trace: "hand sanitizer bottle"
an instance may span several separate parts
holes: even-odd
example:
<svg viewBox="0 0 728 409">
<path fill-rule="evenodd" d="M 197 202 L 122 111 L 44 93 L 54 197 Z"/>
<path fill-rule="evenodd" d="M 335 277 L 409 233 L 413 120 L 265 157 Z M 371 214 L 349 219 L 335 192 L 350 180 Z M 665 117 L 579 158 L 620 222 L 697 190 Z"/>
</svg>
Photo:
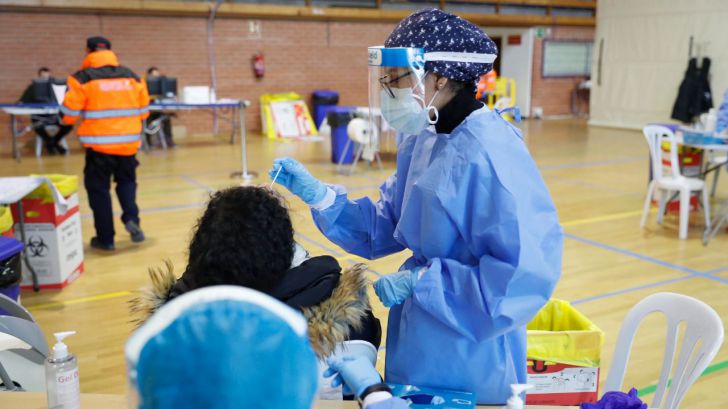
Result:
<svg viewBox="0 0 728 409">
<path fill-rule="evenodd" d="M 524 409 L 524 401 L 521 397 L 521 394 L 527 390 L 532 388 L 534 385 L 522 384 L 511 384 L 512 395 L 507 401 L 506 409 Z"/>
<path fill-rule="evenodd" d="M 74 354 L 69 354 L 67 346 L 61 341 L 68 336 L 75 334 L 75 331 L 54 333 L 58 343 L 54 344 L 52 356 L 46 359 L 45 366 L 47 392 L 49 409 L 80 409 L 80 391 L 77 360 Z"/>
</svg>

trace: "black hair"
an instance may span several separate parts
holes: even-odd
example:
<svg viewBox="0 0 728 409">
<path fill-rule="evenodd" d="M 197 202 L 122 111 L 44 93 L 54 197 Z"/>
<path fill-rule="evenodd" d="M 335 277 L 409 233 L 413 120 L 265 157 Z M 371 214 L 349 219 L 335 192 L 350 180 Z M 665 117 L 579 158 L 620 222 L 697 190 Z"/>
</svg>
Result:
<svg viewBox="0 0 728 409">
<path fill-rule="evenodd" d="M 159 70 L 156 66 L 152 66 L 147 69 L 147 75 L 149 75 L 153 72 L 151 71 L 159 71 Z"/>
<path fill-rule="evenodd" d="M 47 67 L 43 66 L 38 69 L 37 73 L 38 77 L 41 73 L 46 72 L 50 72 L 50 69 Z"/>
<path fill-rule="evenodd" d="M 247 186 L 224 189 L 213 194 L 204 213 L 199 220 L 193 234 L 189 247 L 188 265 L 183 275 L 184 283 L 193 289 L 214 285 L 239 285 L 267 292 L 277 285 L 289 268 L 293 257 L 294 247 L 293 228 L 285 202 L 276 192 L 267 188 Z"/>
</svg>

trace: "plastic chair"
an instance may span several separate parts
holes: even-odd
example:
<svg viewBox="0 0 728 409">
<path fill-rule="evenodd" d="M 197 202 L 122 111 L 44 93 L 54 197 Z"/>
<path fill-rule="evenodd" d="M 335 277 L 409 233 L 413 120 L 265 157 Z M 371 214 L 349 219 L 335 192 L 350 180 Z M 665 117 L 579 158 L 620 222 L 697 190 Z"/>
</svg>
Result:
<svg viewBox="0 0 728 409">
<path fill-rule="evenodd" d="M 653 401 L 649 408 L 659 408 L 668 389 L 664 409 L 675 409 L 679 407 L 687 391 L 717 354 L 724 339 L 724 330 L 720 317 L 713 309 L 701 301 L 687 296 L 673 293 L 658 293 L 649 296 L 641 301 L 630 310 L 623 323 L 616 346 L 611 368 L 604 387 L 605 392 L 621 390 L 634 336 L 642 320 L 648 315 L 654 312 L 663 312 L 667 318 L 667 340 L 660 377 Z M 672 369 L 676 350 L 680 322 L 685 322 L 685 329 L 683 341 L 677 360 L 677 367 L 670 382 L 669 378 Z M 700 347 L 695 351 L 698 341 L 700 341 Z"/>
<path fill-rule="evenodd" d="M 687 239 L 690 197 L 691 192 L 701 190 L 706 227 L 709 231 L 711 226 L 708 192 L 704 181 L 697 178 L 689 178 L 681 175 L 679 167 L 676 137 L 670 129 L 663 126 L 653 125 L 644 126 L 643 132 L 648 144 L 652 165 L 652 180 L 649 184 L 640 225 L 644 229 L 652 200 L 656 190 L 660 190 L 659 211 L 657 219 L 658 224 L 662 223 L 670 192 L 679 192 L 680 204 L 679 229 L 679 239 Z M 664 175 L 662 165 L 662 146 L 664 142 L 670 145 L 670 175 Z"/>
<path fill-rule="evenodd" d="M 41 392 L 45 391 L 45 382 L 44 361 L 48 354 L 48 345 L 43 333 L 28 311 L 10 298 L 0 294 L 0 307 L 10 315 L 0 316 L 0 380 L 3 384 L 0 390 L 19 390 Z"/>
<path fill-rule="evenodd" d="M 37 158 L 41 158 L 44 143 L 42 138 L 40 136 L 36 135 L 35 153 Z M 55 135 L 60 131 L 60 127 L 56 125 L 40 125 L 45 127 L 49 134 Z M 63 147 L 66 151 L 65 155 L 68 155 L 70 151 L 69 146 L 65 137 L 59 141 L 59 145 Z"/>
</svg>

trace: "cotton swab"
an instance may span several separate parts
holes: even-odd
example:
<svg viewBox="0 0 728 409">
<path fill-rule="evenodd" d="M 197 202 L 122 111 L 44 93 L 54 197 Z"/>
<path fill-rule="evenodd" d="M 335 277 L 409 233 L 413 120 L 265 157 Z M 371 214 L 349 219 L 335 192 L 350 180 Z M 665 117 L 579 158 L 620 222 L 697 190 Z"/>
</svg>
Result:
<svg viewBox="0 0 728 409">
<path fill-rule="evenodd" d="M 271 183 L 270 184 L 270 189 L 272 189 L 274 184 L 278 177 L 280 173 L 283 168 L 283 166 L 280 166 Z"/>
</svg>

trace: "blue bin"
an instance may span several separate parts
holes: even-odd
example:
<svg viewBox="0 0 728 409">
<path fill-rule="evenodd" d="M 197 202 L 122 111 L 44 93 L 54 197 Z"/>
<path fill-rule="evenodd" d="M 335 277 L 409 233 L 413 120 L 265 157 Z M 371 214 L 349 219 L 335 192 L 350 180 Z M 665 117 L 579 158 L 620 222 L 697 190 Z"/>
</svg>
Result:
<svg viewBox="0 0 728 409">
<path fill-rule="evenodd" d="M 331 128 L 331 139 L 332 163 L 338 163 L 343 158 L 342 163 L 348 164 L 353 162 L 354 156 L 354 146 L 353 142 L 349 144 L 348 149 L 344 152 L 349 140 L 347 132 L 347 127 L 350 121 L 353 117 L 357 107 L 335 107 L 328 111 L 327 117 L 328 123 Z"/>
<path fill-rule="evenodd" d="M 314 119 L 316 127 L 320 127 L 322 122 L 327 115 L 327 112 L 337 105 L 339 101 L 339 95 L 336 91 L 323 90 L 313 91 L 312 98 Z"/>
<path fill-rule="evenodd" d="M 19 301 L 21 274 L 21 255 L 23 248 L 23 244 L 19 241 L 12 238 L 4 237 L 0 236 L 0 293 L 15 301 Z M 0 309 L 0 315 L 7 315 L 6 311 Z"/>
</svg>

